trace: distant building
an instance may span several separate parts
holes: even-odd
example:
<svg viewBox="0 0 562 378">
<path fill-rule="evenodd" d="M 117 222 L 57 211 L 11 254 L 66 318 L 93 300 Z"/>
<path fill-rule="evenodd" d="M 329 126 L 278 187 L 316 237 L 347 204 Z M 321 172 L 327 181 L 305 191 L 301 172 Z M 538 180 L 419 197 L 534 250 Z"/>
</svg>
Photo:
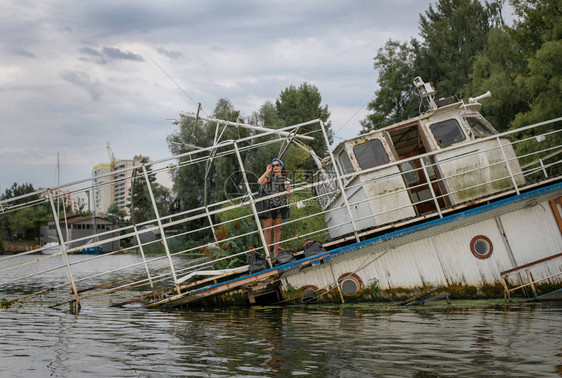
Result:
<svg viewBox="0 0 562 378">
<path fill-rule="evenodd" d="M 52 193 L 54 197 L 55 204 L 59 203 L 65 207 L 70 214 L 78 212 L 78 199 L 72 196 L 71 190 L 64 191 L 60 191 L 56 188 Z M 50 198 L 47 193 L 42 196 L 46 199 Z"/>
<path fill-rule="evenodd" d="M 67 217 L 66 222 L 62 217 L 59 222 L 64 241 L 71 240 L 69 248 L 73 248 L 81 246 L 93 241 L 94 242 L 110 239 L 119 235 L 119 232 L 111 232 L 115 227 L 114 223 L 104 218 L 98 217 L 76 215 Z M 54 220 L 41 222 L 40 227 L 40 243 L 42 244 L 58 240 L 56 226 Z M 109 241 L 101 245 L 103 252 L 112 252 L 120 249 L 120 242 L 118 241 Z"/>
<path fill-rule="evenodd" d="M 129 213 L 131 182 L 130 178 L 133 171 L 126 169 L 132 168 L 135 164 L 134 160 L 127 160 L 123 159 L 115 162 L 114 167 L 114 203 L 129 214 Z"/>
<path fill-rule="evenodd" d="M 114 192 L 113 175 L 109 174 L 114 170 L 112 164 L 99 164 L 93 168 L 92 172 L 93 180 L 93 190 L 94 210 L 94 214 L 105 214 L 114 200 Z"/>
<path fill-rule="evenodd" d="M 130 215 L 131 191 L 132 180 L 131 180 L 134 170 L 130 169 L 141 164 L 144 159 L 149 160 L 149 158 L 141 155 L 135 155 L 133 159 L 122 159 L 114 161 L 113 164 L 101 164 L 93 168 L 94 184 L 94 199 L 96 214 L 105 214 L 112 203 L 114 203 Z M 113 171 L 113 174 L 106 177 L 95 179 L 99 176 Z"/>
</svg>

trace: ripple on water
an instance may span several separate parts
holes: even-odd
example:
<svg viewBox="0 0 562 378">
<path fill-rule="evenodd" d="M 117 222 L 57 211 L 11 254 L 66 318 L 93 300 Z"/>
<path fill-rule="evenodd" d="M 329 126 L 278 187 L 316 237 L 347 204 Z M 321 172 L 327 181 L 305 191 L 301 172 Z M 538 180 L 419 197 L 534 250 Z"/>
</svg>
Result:
<svg viewBox="0 0 562 378">
<path fill-rule="evenodd" d="M 483 305 L 477 302 L 465 302 L 448 306 L 438 304 L 415 308 L 386 305 L 237 308 L 202 310 L 168 311 L 148 310 L 139 305 L 116 308 L 108 306 L 128 294 L 123 293 L 85 300 L 79 315 L 70 314 L 68 307 L 50 308 L 46 305 L 68 297 L 68 287 L 59 298 L 56 294 L 32 299 L 0 311 L 0 364 L 3 376 L 252 376 L 280 376 L 301 375 L 324 376 L 467 376 L 490 375 L 528 377 L 535 376 L 559 376 L 561 369 L 562 304 Z M 39 282 L 26 282 L 34 288 L 42 288 L 64 279 L 64 269 L 61 277 L 54 274 Z M 30 288 L 23 284 L 8 294 L 20 295 Z M 86 267 L 83 271 L 94 272 L 94 267 Z"/>
</svg>

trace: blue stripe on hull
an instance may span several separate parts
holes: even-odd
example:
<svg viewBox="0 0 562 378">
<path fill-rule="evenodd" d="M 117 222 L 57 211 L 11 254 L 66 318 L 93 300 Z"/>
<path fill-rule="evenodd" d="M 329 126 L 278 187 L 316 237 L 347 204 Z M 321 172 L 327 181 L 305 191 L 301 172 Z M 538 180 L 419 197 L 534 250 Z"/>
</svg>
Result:
<svg viewBox="0 0 562 378">
<path fill-rule="evenodd" d="M 337 255 L 365 247 L 365 246 L 389 240 L 396 239 L 411 234 L 435 227 L 451 223 L 478 215 L 518 203 L 562 190 L 562 182 L 546 187 L 537 189 L 512 197 L 500 200 L 471 209 L 465 210 L 461 212 L 441 218 L 429 221 L 397 231 L 390 232 L 383 235 L 347 246 L 341 247 L 328 252 L 332 255 Z"/>
</svg>

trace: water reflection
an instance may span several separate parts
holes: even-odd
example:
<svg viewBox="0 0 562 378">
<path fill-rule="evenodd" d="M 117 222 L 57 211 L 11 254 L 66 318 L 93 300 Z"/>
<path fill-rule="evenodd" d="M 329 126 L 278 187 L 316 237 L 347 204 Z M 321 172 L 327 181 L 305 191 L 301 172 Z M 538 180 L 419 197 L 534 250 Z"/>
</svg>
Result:
<svg viewBox="0 0 562 378">
<path fill-rule="evenodd" d="M 0 309 L 0 364 L 3 376 L 195 376 L 408 376 L 421 377 L 444 376 L 559 376 L 562 372 L 561 364 L 562 304 L 532 304 L 506 305 L 502 303 L 453 301 L 451 305 L 436 302 L 422 307 L 402 307 L 390 305 L 368 305 L 230 308 L 206 310 L 197 309 L 177 311 L 148 310 L 138 304 L 114 309 L 107 304 L 122 299 L 112 295 L 85 300 L 80 315 L 73 315 L 65 308 L 48 308 L 47 301 L 40 298 L 19 303 L 9 309 Z M 10 295 L 20 295 L 26 284 L 44 288 L 60 278 L 54 274 L 38 281 L 25 281 L 20 289 L 11 289 Z M 83 269 L 89 274 L 96 271 L 96 267 L 88 266 Z M 0 298 L 9 294 L 0 291 Z"/>
<path fill-rule="evenodd" d="M 562 307 L 551 305 L 527 305 L 501 311 L 487 307 L 464 309 L 433 307 L 422 311 L 384 306 L 257 308 L 232 308 L 207 311 L 199 310 L 164 312 L 145 309 L 139 306 L 124 308 L 85 306 L 80 314 L 75 316 L 63 311 L 29 306 L 0 311 L 3 333 L 0 343 L 0 362 L 6 376 L 67 376 L 82 375 L 97 376 L 246 375 L 380 376 L 485 375 L 556 376 L 559 362 Z"/>
</svg>

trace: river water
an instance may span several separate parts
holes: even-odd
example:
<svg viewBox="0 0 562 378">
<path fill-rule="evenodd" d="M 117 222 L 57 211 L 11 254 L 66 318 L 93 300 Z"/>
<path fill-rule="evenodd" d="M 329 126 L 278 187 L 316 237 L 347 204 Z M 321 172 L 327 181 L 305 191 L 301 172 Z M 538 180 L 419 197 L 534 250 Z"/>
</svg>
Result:
<svg viewBox="0 0 562 378">
<path fill-rule="evenodd" d="M 113 294 L 82 301 L 82 310 L 75 315 L 65 306 L 50 308 L 53 298 L 46 296 L 23 301 L 0 311 L 0 376 L 5 377 L 94 377 L 233 376 L 320 376 L 349 377 L 386 376 L 402 377 L 477 376 L 562 377 L 562 303 L 521 303 L 506 305 L 501 301 L 452 301 L 450 305 L 439 301 L 420 306 L 403 307 L 391 304 L 327 305 L 176 310 L 170 311 L 147 309 L 139 304 L 118 308 L 110 306 L 111 302 L 122 300 L 122 295 Z M 28 292 L 32 281 L 28 279 L 18 286 L 0 286 L 0 300 Z M 34 289 L 65 278 L 66 271 L 33 279 Z M 90 272 L 106 269 L 91 262 L 86 270 Z M 116 259 L 136 260 L 138 256 L 115 256 Z"/>
</svg>

